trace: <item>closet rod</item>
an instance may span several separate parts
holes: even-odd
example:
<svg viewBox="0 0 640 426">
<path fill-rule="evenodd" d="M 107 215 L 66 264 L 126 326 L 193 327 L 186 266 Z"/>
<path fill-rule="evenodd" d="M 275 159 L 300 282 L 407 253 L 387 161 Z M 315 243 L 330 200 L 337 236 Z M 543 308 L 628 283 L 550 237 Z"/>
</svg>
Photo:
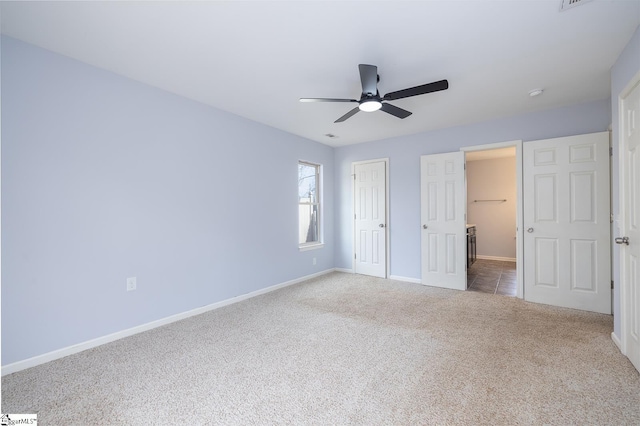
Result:
<svg viewBox="0 0 640 426">
<path fill-rule="evenodd" d="M 505 202 L 508 200 L 506 199 L 489 199 L 485 200 L 474 200 L 474 202 Z"/>
</svg>

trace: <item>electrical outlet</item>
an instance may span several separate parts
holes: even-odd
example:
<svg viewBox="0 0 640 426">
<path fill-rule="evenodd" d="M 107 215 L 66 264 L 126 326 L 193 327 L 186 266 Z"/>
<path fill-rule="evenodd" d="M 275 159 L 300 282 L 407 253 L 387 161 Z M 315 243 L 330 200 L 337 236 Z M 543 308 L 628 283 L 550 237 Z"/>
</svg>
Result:
<svg viewBox="0 0 640 426">
<path fill-rule="evenodd" d="M 317 261 L 316 262 L 316 257 L 313 257 L 312 262 L 313 265 L 316 265 Z"/>
<path fill-rule="evenodd" d="M 127 282 L 126 289 L 127 291 L 131 291 L 136 290 L 137 285 L 136 278 L 137 277 L 129 277 L 128 279 L 127 277 L 126 284 Z"/>
</svg>

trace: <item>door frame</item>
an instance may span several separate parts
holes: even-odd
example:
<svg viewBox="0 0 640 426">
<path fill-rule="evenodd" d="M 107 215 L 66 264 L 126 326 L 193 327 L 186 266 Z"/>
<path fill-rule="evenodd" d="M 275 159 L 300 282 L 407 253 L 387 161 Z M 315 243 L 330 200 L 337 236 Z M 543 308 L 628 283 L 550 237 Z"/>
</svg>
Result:
<svg viewBox="0 0 640 426">
<path fill-rule="evenodd" d="M 626 122 L 623 111 L 624 100 L 632 91 L 635 86 L 640 83 L 640 71 L 634 75 L 634 76 L 620 93 L 618 97 L 618 132 L 617 136 L 618 158 L 618 218 L 616 218 L 620 236 L 625 235 L 626 229 L 623 229 L 625 222 L 625 204 L 626 200 L 625 193 L 625 184 L 624 173 L 626 169 L 624 158 L 623 140 L 624 125 Z M 619 339 L 620 345 L 620 349 L 623 355 L 627 355 L 627 343 L 626 334 L 631 322 L 630 313 L 626 309 L 626 300 L 629 295 L 629 283 L 625 281 L 624 266 L 624 259 L 618 250 L 618 271 L 620 283 L 619 303 L 620 309 L 620 334 Z M 613 240 L 614 234 L 611 234 L 611 245 L 614 246 Z M 617 340 L 615 335 L 612 331 L 613 342 Z M 612 246 L 612 253 L 616 248 Z"/>
<path fill-rule="evenodd" d="M 389 278 L 390 271 L 389 228 L 390 221 L 389 210 L 389 157 L 383 158 L 352 162 L 351 168 L 352 186 L 352 191 L 351 216 L 355 218 L 352 221 L 353 234 L 352 243 L 352 253 L 356 254 L 356 249 L 357 239 L 355 223 L 356 200 L 355 181 L 355 170 L 356 166 L 371 163 L 384 162 L 385 166 L 385 225 L 384 229 L 385 235 L 385 278 Z M 356 263 L 355 257 L 352 257 L 352 273 L 355 273 L 356 268 L 355 261 Z"/>
<path fill-rule="evenodd" d="M 523 207 L 523 159 L 522 140 L 515 140 L 503 142 L 461 147 L 460 150 L 465 152 L 489 150 L 510 147 L 516 147 L 516 190 L 517 194 L 516 209 L 516 262 L 517 292 L 516 297 L 524 299 L 524 281 L 523 254 L 524 250 Z M 466 169 L 465 171 L 465 187 L 466 185 Z"/>
</svg>

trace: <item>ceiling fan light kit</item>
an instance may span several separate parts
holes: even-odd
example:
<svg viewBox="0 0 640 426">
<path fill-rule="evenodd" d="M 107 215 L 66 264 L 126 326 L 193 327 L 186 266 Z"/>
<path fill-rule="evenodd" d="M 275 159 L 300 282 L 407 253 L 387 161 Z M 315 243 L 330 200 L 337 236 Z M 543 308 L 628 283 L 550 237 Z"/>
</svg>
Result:
<svg viewBox="0 0 640 426">
<path fill-rule="evenodd" d="M 385 102 L 434 92 L 448 89 L 448 81 L 444 80 L 413 87 L 389 93 L 381 97 L 377 88 L 379 78 L 376 65 L 360 64 L 359 67 L 362 89 L 360 100 L 352 99 L 320 98 L 300 98 L 300 102 L 357 102 L 359 105 L 351 110 L 341 117 L 336 120 L 335 123 L 342 122 L 354 115 L 359 111 L 370 112 L 381 110 L 396 117 L 404 119 L 413 113 Z"/>
<path fill-rule="evenodd" d="M 382 103 L 376 100 L 365 100 L 359 104 L 359 108 L 361 111 L 368 112 L 372 112 L 381 109 L 382 105 Z"/>
</svg>

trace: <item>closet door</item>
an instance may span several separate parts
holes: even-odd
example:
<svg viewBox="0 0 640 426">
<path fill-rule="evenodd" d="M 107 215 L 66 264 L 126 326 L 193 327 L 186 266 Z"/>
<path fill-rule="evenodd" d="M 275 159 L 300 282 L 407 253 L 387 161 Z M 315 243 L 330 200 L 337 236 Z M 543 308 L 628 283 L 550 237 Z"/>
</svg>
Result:
<svg viewBox="0 0 640 426">
<path fill-rule="evenodd" d="M 354 164 L 354 193 L 355 265 L 355 273 L 385 278 L 387 273 L 386 262 L 387 219 L 386 214 L 386 161 L 381 161 Z"/>
</svg>

